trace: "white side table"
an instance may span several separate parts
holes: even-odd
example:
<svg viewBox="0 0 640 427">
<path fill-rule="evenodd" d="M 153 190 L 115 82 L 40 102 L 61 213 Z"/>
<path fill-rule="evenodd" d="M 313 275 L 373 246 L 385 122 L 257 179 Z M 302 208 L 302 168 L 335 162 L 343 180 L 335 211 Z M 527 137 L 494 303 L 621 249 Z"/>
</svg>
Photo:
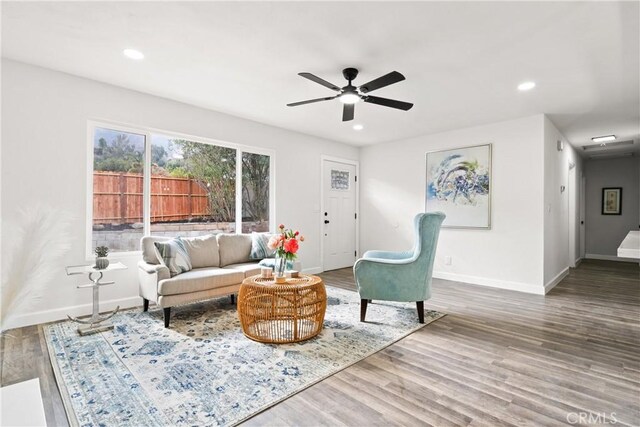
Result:
<svg viewBox="0 0 640 427">
<path fill-rule="evenodd" d="M 119 306 L 114 310 L 105 316 L 100 316 L 99 311 L 99 290 L 101 286 L 111 285 L 115 283 L 114 281 L 102 282 L 101 280 L 105 272 L 128 269 L 122 262 L 111 263 L 107 268 L 100 270 L 88 265 L 74 266 L 68 266 L 65 268 L 67 275 L 72 276 L 70 275 L 88 274 L 88 278 L 93 283 L 82 285 L 78 285 L 77 288 L 93 288 L 93 308 L 91 317 L 85 321 L 68 315 L 68 319 L 81 324 L 78 328 L 79 335 L 86 335 L 113 329 L 113 324 L 107 320 L 118 312 Z"/>
</svg>

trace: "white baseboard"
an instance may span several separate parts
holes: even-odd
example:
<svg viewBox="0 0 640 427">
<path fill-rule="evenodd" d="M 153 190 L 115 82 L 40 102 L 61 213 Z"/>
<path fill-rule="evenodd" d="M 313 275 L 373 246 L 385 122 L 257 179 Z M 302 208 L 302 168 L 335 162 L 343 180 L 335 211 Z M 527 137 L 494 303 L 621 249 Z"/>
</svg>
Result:
<svg viewBox="0 0 640 427">
<path fill-rule="evenodd" d="M 576 259 L 574 263 L 575 267 L 573 268 L 577 268 L 581 263 L 583 259 L 583 258 L 580 257 Z"/>
<path fill-rule="evenodd" d="M 587 253 L 585 256 L 586 259 L 606 260 L 610 261 L 627 262 L 632 262 L 636 263 L 638 261 L 632 258 L 626 258 L 615 256 L 610 255 L 592 254 Z"/>
<path fill-rule="evenodd" d="M 454 273 L 438 271 L 433 271 L 433 278 L 462 282 L 477 285 L 516 291 L 533 294 L 544 295 L 545 291 L 544 287 L 531 284 L 500 280 L 474 276 L 463 275 Z"/>
<path fill-rule="evenodd" d="M 545 294 L 547 293 L 563 280 L 569 273 L 569 267 L 566 267 L 566 268 L 548 282 L 544 287 Z"/>
<path fill-rule="evenodd" d="M 16 318 L 16 321 L 13 327 L 15 328 L 45 323 L 67 319 L 67 314 L 75 317 L 88 315 L 92 313 L 92 304 L 84 304 L 80 305 L 41 311 L 22 315 Z M 126 298 L 102 301 L 100 303 L 100 312 L 110 311 L 114 309 L 119 305 L 121 309 L 139 306 L 142 304 L 142 298 L 138 296 Z"/>
<path fill-rule="evenodd" d="M 22 315 L 16 318 L 13 328 L 17 328 L 67 319 L 67 315 L 75 317 L 89 315 L 92 311 L 92 303 L 35 312 Z M 103 312 L 114 310 L 119 305 L 121 309 L 130 308 L 142 305 L 142 298 L 138 295 L 119 299 L 100 301 L 100 311 Z M 317 274 L 322 272 L 321 267 L 302 269 L 305 274 Z"/>
</svg>

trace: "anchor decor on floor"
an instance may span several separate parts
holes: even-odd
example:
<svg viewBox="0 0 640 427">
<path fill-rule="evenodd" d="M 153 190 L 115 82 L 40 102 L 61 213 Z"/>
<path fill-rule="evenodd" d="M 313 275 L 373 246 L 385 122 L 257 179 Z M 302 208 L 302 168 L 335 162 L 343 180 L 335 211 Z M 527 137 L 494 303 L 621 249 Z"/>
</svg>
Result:
<svg viewBox="0 0 640 427">
<path fill-rule="evenodd" d="M 103 316 L 99 315 L 99 290 L 101 286 L 110 285 L 116 283 L 113 281 L 101 282 L 105 272 L 128 269 L 125 265 L 119 262 L 113 264 L 109 264 L 106 268 L 100 269 L 88 265 L 74 266 L 68 266 L 65 268 L 67 275 L 71 276 L 73 275 L 88 274 L 88 278 L 93 283 L 76 286 L 79 289 L 92 288 L 93 292 L 93 305 L 91 318 L 85 319 L 81 319 L 68 315 L 68 318 L 73 321 L 82 324 L 76 329 L 80 335 L 86 335 L 111 330 L 115 326 L 108 320 L 112 317 L 119 311 L 119 306 L 111 312 Z"/>
</svg>

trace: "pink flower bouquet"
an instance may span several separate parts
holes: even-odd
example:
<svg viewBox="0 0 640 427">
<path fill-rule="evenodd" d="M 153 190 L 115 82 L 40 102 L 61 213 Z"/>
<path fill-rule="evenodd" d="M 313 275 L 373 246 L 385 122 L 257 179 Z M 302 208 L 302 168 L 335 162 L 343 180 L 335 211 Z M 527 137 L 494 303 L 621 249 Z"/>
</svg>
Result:
<svg viewBox="0 0 640 427">
<path fill-rule="evenodd" d="M 299 249 L 299 242 L 303 242 L 305 239 L 298 231 L 294 231 L 291 229 L 286 229 L 284 225 L 280 223 L 278 234 L 273 235 L 269 240 L 267 245 L 269 249 L 276 251 L 276 275 L 284 275 L 285 267 L 288 261 L 294 260 Z"/>
</svg>

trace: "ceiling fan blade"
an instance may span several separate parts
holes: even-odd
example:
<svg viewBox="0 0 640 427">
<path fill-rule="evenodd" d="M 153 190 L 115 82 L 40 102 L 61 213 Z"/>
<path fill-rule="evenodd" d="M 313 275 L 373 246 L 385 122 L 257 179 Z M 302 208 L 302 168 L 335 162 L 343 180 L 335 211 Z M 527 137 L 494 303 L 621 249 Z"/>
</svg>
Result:
<svg viewBox="0 0 640 427">
<path fill-rule="evenodd" d="M 406 79 L 400 72 L 394 71 L 383 76 L 373 80 L 360 86 L 359 89 L 362 93 L 367 93 L 398 82 Z"/>
<path fill-rule="evenodd" d="M 355 105 L 353 104 L 344 104 L 342 121 L 350 121 L 354 119 L 354 115 Z"/>
<path fill-rule="evenodd" d="M 310 73 L 306 72 L 302 72 L 297 74 L 301 76 L 315 82 L 335 91 L 341 91 L 341 88 L 329 82 Z"/>
<path fill-rule="evenodd" d="M 335 96 L 319 98 L 303 101 L 291 103 L 287 104 L 287 106 L 294 107 L 292 106 L 297 106 L 306 104 L 318 102 L 330 100 L 334 99 L 338 97 L 338 95 Z"/>
<path fill-rule="evenodd" d="M 364 102 L 366 102 L 384 106 L 399 109 L 406 111 L 412 108 L 414 104 L 410 103 L 404 102 L 391 99 L 372 96 L 368 96 L 364 98 Z"/>
</svg>

